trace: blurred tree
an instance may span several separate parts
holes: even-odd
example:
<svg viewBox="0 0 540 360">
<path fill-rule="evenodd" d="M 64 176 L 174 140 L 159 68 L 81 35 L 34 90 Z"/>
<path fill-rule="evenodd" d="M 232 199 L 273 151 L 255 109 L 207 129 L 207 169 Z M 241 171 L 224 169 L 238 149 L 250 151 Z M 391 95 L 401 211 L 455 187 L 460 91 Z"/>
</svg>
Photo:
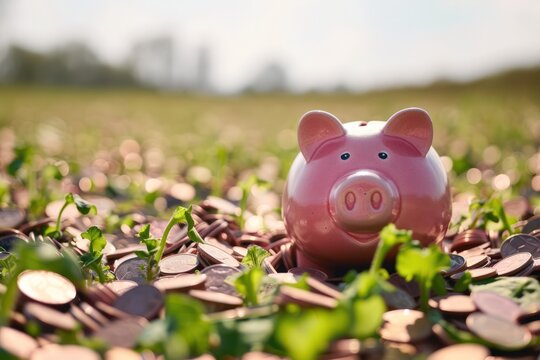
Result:
<svg viewBox="0 0 540 360">
<path fill-rule="evenodd" d="M 250 84 L 246 87 L 245 92 L 255 92 L 259 93 L 266 92 L 283 92 L 288 90 L 288 84 L 287 75 L 283 66 L 277 62 L 273 62 L 266 65 L 255 77 Z"/>
</svg>

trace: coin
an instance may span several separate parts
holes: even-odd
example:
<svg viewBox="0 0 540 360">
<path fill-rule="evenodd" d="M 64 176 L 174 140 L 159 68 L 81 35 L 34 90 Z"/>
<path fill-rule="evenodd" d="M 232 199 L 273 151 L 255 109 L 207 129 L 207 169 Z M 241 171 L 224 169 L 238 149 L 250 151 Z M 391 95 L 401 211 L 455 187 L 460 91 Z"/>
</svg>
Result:
<svg viewBox="0 0 540 360">
<path fill-rule="evenodd" d="M 0 228 L 16 228 L 24 222 L 26 215 L 24 210 L 16 208 L 0 208 Z"/>
<path fill-rule="evenodd" d="M 155 287 L 162 291 L 169 292 L 186 292 L 191 289 L 195 289 L 204 288 L 204 284 L 207 278 L 207 276 L 203 274 L 202 275 L 196 274 L 184 274 L 179 276 L 171 277 L 164 277 L 159 279 L 154 282 Z"/>
<path fill-rule="evenodd" d="M 74 285 L 66 278 L 54 272 L 39 270 L 28 270 L 18 275 L 17 283 L 19 290 L 27 297 L 35 301 L 49 305 L 64 305 L 69 303 L 76 297 L 76 290 Z"/>
<path fill-rule="evenodd" d="M 116 280 L 106 284 L 106 286 L 112 290 L 115 294 L 120 295 L 121 295 L 130 289 L 138 285 L 137 283 L 131 280 Z"/>
<path fill-rule="evenodd" d="M 31 356 L 29 360 L 53 360 L 66 359 L 89 360 L 101 360 L 100 356 L 92 350 L 81 346 L 73 345 L 64 345 L 48 344 L 34 351 Z"/>
<path fill-rule="evenodd" d="M 205 288 L 210 291 L 220 292 L 231 295 L 237 295 L 237 293 L 233 286 L 226 282 L 226 279 L 232 276 L 239 274 L 240 270 L 237 268 L 225 265 L 217 264 L 205 268 L 200 272 L 206 275 L 206 279 Z"/>
<path fill-rule="evenodd" d="M 432 332 L 430 323 L 421 311 L 405 309 L 403 310 L 396 310 L 388 311 L 383 314 L 384 323 L 380 331 L 380 335 L 384 340 L 407 343 L 420 341 L 429 337 Z"/>
<path fill-rule="evenodd" d="M 105 360 L 142 360 L 141 354 L 138 353 L 133 350 L 123 347 L 114 347 L 110 349 L 105 353 Z"/>
<path fill-rule="evenodd" d="M 479 255 L 475 256 L 465 257 L 467 269 L 472 269 L 481 267 L 488 263 L 489 259 L 490 258 L 485 255 Z"/>
<path fill-rule="evenodd" d="M 146 250 L 146 247 L 143 245 L 136 244 L 138 245 L 130 245 L 126 247 L 117 249 L 114 252 L 106 254 L 105 257 L 107 260 L 109 262 L 113 261 L 134 253 L 136 251 L 142 250 Z"/>
<path fill-rule="evenodd" d="M 18 234 L 14 233 L 16 234 L 8 234 L 0 237 L 0 250 L 4 251 L 9 252 L 15 249 L 16 245 L 20 243 L 28 242 L 28 238 L 24 235 L 22 234 Z"/>
<path fill-rule="evenodd" d="M 37 321 L 43 324 L 54 328 L 68 331 L 72 331 L 76 329 L 78 324 L 73 317 L 68 313 L 64 313 L 56 310 L 50 307 L 42 305 L 38 303 L 29 303 L 24 306 L 23 311 L 26 317 Z"/>
<path fill-rule="evenodd" d="M 0 349 L 2 349 L 8 353 L 17 357 L 18 358 L 26 359 L 30 357 L 31 353 L 38 347 L 38 343 L 33 338 L 26 334 L 22 332 L 9 327 L 0 327 Z"/>
<path fill-rule="evenodd" d="M 198 246 L 199 254 L 211 262 L 215 264 L 217 263 L 226 265 L 234 267 L 239 267 L 240 263 L 233 257 L 222 250 L 212 245 L 204 244 L 199 244 Z"/>
<path fill-rule="evenodd" d="M 508 349 L 519 349 L 528 345 L 531 339 L 531 335 L 525 327 L 519 326 L 513 323 L 503 319 L 489 315 L 477 312 L 469 315 L 466 320 L 466 324 L 469 329 L 478 336 L 489 342 Z"/>
<path fill-rule="evenodd" d="M 311 268 L 296 267 L 288 270 L 288 272 L 293 274 L 298 277 L 300 277 L 304 274 L 306 274 L 310 277 L 314 278 L 320 281 L 325 281 L 329 278 L 328 277 L 325 273 L 319 270 Z"/>
<path fill-rule="evenodd" d="M 176 255 L 171 255 L 162 259 L 159 264 L 160 272 L 167 275 L 173 275 L 190 272 L 196 269 L 199 264 L 199 262 L 196 255 L 188 254 L 174 254 Z"/>
<path fill-rule="evenodd" d="M 437 308 L 441 311 L 445 313 L 457 315 L 464 315 L 469 314 L 475 311 L 476 307 L 474 303 L 470 297 L 465 295 L 457 294 L 452 294 L 450 295 L 435 297 L 429 300 L 429 305 L 434 308 Z"/>
<path fill-rule="evenodd" d="M 540 216 L 538 215 L 528 219 L 527 223 L 523 226 L 522 231 L 523 233 L 528 234 L 535 230 L 540 229 Z"/>
<path fill-rule="evenodd" d="M 219 305 L 219 310 L 224 310 L 233 308 L 239 306 L 241 306 L 243 302 L 242 299 L 236 296 L 228 295 L 223 293 L 211 291 L 203 290 L 190 290 L 189 293 L 190 296 L 198 300 L 216 305 Z"/>
<path fill-rule="evenodd" d="M 501 250 L 502 257 L 507 257 L 514 254 L 521 252 L 526 252 L 530 253 L 535 258 L 540 258 L 540 240 L 534 236 L 527 234 L 514 234 L 506 239 L 503 243 L 500 250 Z"/>
<path fill-rule="evenodd" d="M 280 291 L 281 296 L 280 301 L 282 303 L 294 303 L 306 307 L 321 307 L 331 309 L 336 307 L 337 303 L 336 299 L 326 296 L 318 294 L 313 293 L 309 291 L 304 290 L 284 285 L 286 286 L 281 286 Z"/>
<path fill-rule="evenodd" d="M 489 241 L 485 231 L 478 229 L 468 229 L 456 235 L 454 239 L 450 248 L 451 251 L 458 251 L 458 252 L 473 248 Z"/>
<path fill-rule="evenodd" d="M 98 329 L 94 334 L 94 336 L 102 340 L 110 347 L 117 347 L 130 348 L 134 347 L 140 334 L 144 328 L 144 322 L 142 322 L 140 318 L 131 317 L 129 318 L 116 320 L 109 322 L 104 326 Z"/>
<path fill-rule="evenodd" d="M 521 252 L 509 256 L 504 258 L 493 266 L 499 276 L 505 276 L 512 275 L 527 267 L 533 260 L 531 253 Z"/>
<path fill-rule="evenodd" d="M 431 354 L 426 360 L 454 360 L 458 359 L 477 360 L 485 360 L 489 355 L 489 349 L 484 346 L 476 344 L 455 344 L 441 349 Z"/>
<path fill-rule="evenodd" d="M 133 257 L 119 264 L 115 270 L 115 275 L 118 280 L 130 280 L 135 282 L 140 285 L 145 284 L 146 282 L 146 270 L 147 262 L 143 259 L 137 257 Z"/>
<path fill-rule="evenodd" d="M 478 291 L 471 294 L 471 298 L 479 310 L 486 314 L 504 319 L 512 322 L 517 320 L 518 318 L 523 312 L 518 304 L 513 301 L 509 298 L 493 292 L 485 291 Z"/>
<path fill-rule="evenodd" d="M 308 277 L 306 282 L 309 287 L 311 291 L 337 299 L 340 299 L 342 296 L 341 292 L 340 292 L 333 287 L 312 277 Z"/>
<path fill-rule="evenodd" d="M 164 296 L 155 286 L 149 285 L 140 285 L 127 291 L 116 299 L 113 304 L 114 307 L 126 313 L 151 319 L 155 317 L 164 305 Z"/>
<path fill-rule="evenodd" d="M 470 269 L 466 271 L 471 275 L 471 279 L 474 280 L 481 280 L 490 278 L 498 276 L 496 270 L 492 267 L 482 267 L 484 268 L 480 268 Z M 458 280 L 466 273 L 465 272 L 452 275 L 451 278 L 454 280 Z"/>
<path fill-rule="evenodd" d="M 448 276 L 463 271 L 466 267 L 466 262 L 465 258 L 459 255 L 455 254 L 449 254 L 451 262 L 450 268 L 442 271 L 443 275 Z"/>
</svg>

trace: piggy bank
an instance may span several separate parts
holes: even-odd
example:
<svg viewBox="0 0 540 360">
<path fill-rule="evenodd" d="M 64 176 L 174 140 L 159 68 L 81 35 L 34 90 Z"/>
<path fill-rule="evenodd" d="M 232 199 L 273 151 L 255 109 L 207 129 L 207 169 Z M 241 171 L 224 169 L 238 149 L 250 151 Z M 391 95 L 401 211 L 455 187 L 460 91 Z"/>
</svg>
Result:
<svg viewBox="0 0 540 360">
<path fill-rule="evenodd" d="M 298 266 L 320 269 L 330 275 L 353 268 L 364 268 L 369 266 L 377 246 L 379 231 L 387 224 L 394 223 L 397 228 L 413 230 L 414 238 L 425 244 L 442 240 L 451 218 L 451 197 L 447 176 L 437 153 L 431 146 L 433 137 L 432 121 L 426 111 L 416 108 L 400 110 L 386 121 L 356 121 L 343 124 L 332 114 L 322 111 L 310 111 L 301 118 L 298 128 L 298 140 L 300 152 L 291 166 L 283 196 L 283 216 L 288 233 L 295 241 Z"/>
</svg>

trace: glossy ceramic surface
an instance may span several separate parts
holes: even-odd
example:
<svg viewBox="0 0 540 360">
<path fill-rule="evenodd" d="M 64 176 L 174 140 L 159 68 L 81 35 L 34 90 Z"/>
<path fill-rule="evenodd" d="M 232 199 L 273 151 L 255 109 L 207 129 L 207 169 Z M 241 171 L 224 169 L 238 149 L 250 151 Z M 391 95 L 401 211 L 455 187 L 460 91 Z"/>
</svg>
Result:
<svg viewBox="0 0 540 360">
<path fill-rule="evenodd" d="M 412 230 L 415 238 L 426 244 L 442 239 L 451 217 L 451 198 L 447 177 L 438 155 L 432 147 L 433 129 L 430 117 L 423 109 L 409 108 L 394 114 L 388 121 L 352 122 L 343 124 L 331 114 L 321 111 L 309 111 L 300 120 L 298 131 L 298 140 L 301 152 L 292 163 L 283 197 L 283 214 L 287 230 L 297 244 L 297 258 L 300 266 L 317 268 L 331 274 L 348 269 L 365 267 L 370 263 L 378 241 L 378 232 L 391 221 L 399 228 Z"/>
</svg>

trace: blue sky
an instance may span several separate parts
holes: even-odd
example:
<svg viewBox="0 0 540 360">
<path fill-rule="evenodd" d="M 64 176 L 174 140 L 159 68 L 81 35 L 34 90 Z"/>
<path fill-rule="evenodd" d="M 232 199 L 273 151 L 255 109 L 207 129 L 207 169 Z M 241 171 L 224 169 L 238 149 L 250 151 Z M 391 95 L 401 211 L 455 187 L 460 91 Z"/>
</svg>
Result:
<svg viewBox="0 0 540 360">
<path fill-rule="evenodd" d="M 465 80 L 506 68 L 540 64 L 540 0 L 477 0 L 473 1 L 451 0 L 432 1 L 272 0 L 248 1 L 232 0 L 222 1 L 192 0 L 188 1 L 98 0 L 0 0 L 3 4 L 0 22 L 0 42 L 4 44 L 17 42 L 43 51 L 67 41 L 85 40 L 97 53 L 109 62 L 122 62 L 135 41 L 169 33 L 178 45 L 180 56 L 202 45 L 209 46 L 212 56 L 211 79 L 214 86 L 223 91 L 233 91 L 244 86 L 265 64 L 276 61 L 284 65 L 293 89 L 331 88 L 341 83 L 358 90 L 395 85 L 425 83 L 441 77 Z"/>
</svg>

